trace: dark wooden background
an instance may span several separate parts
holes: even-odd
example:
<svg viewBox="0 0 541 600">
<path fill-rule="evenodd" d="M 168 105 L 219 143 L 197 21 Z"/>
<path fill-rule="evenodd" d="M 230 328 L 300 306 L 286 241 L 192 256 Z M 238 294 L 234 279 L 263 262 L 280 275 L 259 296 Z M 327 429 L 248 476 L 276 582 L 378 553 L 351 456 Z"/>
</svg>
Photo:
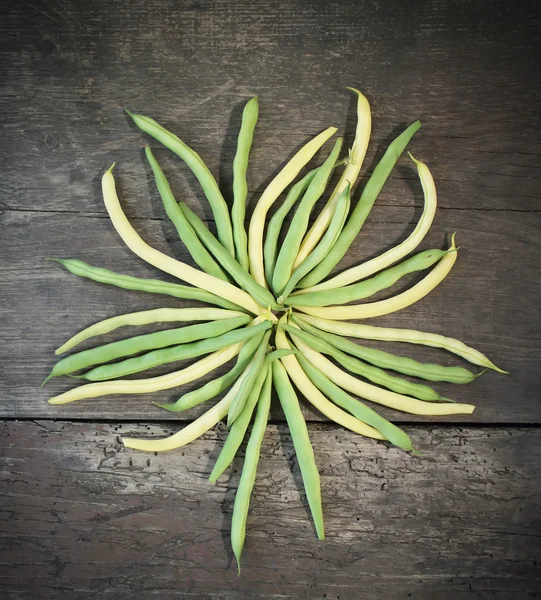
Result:
<svg viewBox="0 0 541 600">
<path fill-rule="evenodd" d="M 390 599 L 535 598 L 540 594 L 541 384 L 540 278 L 541 232 L 541 81 L 539 77 L 541 14 L 536 1 L 253 0 L 176 2 L 172 0 L 120 1 L 35 0 L 2 3 L 0 20 L 1 308 L 2 526 L 0 540 L 0 597 L 12 600 L 34 599 L 265 598 Z M 418 117 L 424 125 L 411 144 L 412 153 L 430 165 L 438 186 L 440 209 L 424 247 L 441 244 L 455 230 L 462 250 L 452 275 L 431 295 L 410 309 L 373 322 L 451 334 L 482 350 L 512 374 L 505 377 L 491 372 L 468 387 L 440 389 L 478 407 L 471 417 L 424 419 L 382 411 L 405 426 L 423 455 L 416 458 L 341 430 L 306 408 L 320 471 L 328 541 L 316 542 L 306 508 L 290 438 L 277 409 L 265 441 L 250 514 L 241 578 L 231 561 L 228 531 L 241 460 L 215 488 L 205 481 L 225 435 L 223 427 L 181 450 L 156 457 L 123 450 L 118 434 L 167 435 L 198 413 L 164 414 L 150 400 L 176 398 L 176 389 L 151 397 L 104 398 L 53 408 L 45 400 L 70 386 L 70 381 L 54 381 L 41 391 L 38 386 L 52 366 L 54 348 L 80 328 L 116 313 L 183 303 L 114 289 L 76 278 L 43 260 L 46 256 L 75 257 L 133 275 L 161 276 L 128 253 L 106 217 L 99 191 L 100 174 L 114 161 L 124 209 L 144 238 L 170 254 L 188 260 L 164 214 L 140 152 L 145 140 L 123 114 L 124 106 L 153 116 L 199 150 L 230 199 L 231 165 L 242 106 L 250 95 L 260 95 L 260 116 L 249 174 L 252 199 L 299 145 L 328 125 L 337 125 L 351 144 L 355 123 L 354 102 L 344 86 L 356 86 L 368 96 L 373 110 L 373 137 L 366 163 L 368 172 L 397 131 Z M 422 210 L 422 194 L 412 165 L 402 158 L 350 255 L 355 263 L 393 245 L 411 231 Z M 178 158 L 156 148 L 176 194 L 208 218 L 209 210 L 192 176 Z M 417 358 L 456 362 L 442 352 L 412 347 L 407 352 Z"/>
</svg>

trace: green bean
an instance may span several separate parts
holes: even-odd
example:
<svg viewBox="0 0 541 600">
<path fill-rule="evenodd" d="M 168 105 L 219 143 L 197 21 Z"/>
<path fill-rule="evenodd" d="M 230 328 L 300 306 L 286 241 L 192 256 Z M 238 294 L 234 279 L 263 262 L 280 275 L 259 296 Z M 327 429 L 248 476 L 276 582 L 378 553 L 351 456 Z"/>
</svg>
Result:
<svg viewBox="0 0 541 600">
<path fill-rule="evenodd" d="M 309 378 L 317 388 L 334 402 L 352 414 L 361 421 L 370 425 L 376 429 L 389 441 L 393 444 L 407 451 L 411 451 L 413 449 L 411 440 L 405 432 L 388 421 L 360 401 L 351 396 L 335 384 L 318 369 L 311 364 L 301 353 L 298 357 L 299 362 Z"/>
<path fill-rule="evenodd" d="M 259 325 L 232 331 L 216 337 L 205 339 L 188 344 L 183 344 L 149 352 L 140 356 L 124 360 L 120 362 L 97 367 L 82 375 L 81 378 L 91 381 L 103 381 L 121 377 L 156 367 L 165 364 L 191 358 L 212 352 L 243 341 L 256 334 L 271 327 L 271 321 L 266 321 Z"/>
<path fill-rule="evenodd" d="M 285 302 L 292 306 L 315 306 L 319 307 L 331 305 L 339 305 L 363 299 L 390 287 L 407 274 L 427 269 L 433 265 L 450 252 L 456 252 L 456 250 L 445 250 L 431 249 L 419 253 L 410 258 L 367 279 L 358 283 L 340 288 L 308 293 L 289 297 Z"/>
<path fill-rule="evenodd" d="M 260 315 L 265 311 L 254 300 L 251 296 L 239 288 L 169 256 L 147 244 L 137 232 L 127 218 L 120 203 L 116 189 L 116 183 L 112 172 L 114 164 L 102 175 L 102 193 L 105 206 L 113 226 L 127 247 L 138 257 L 157 268 L 190 284 L 211 292 L 244 307 L 255 315 Z"/>
<path fill-rule="evenodd" d="M 235 252 L 233 238 L 232 228 L 227 205 L 212 174 L 199 155 L 176 136 L 149 117 L 126 111 L 140 129 L 160 142 L 180 157 L 190 168 L 198 180 L 210 204 L 218 232 L 218 238 L 227 251 L 233 256 Z"/>
<path fill-rule="evenodd" d="M 391 265 L 410 253 L 419 245 L 429 230 L 435 216 L 437 205 L 437 194 L 433 178 L 427 166 L 408 153 L 410 157 L 417 167 L 418 174 L 422 184 L 424 199 L 424 206 L 422 215 L 415 228 L 408 238 L 393 248 L 373 258 L 358 265 L 342 271 L 337 275 L 312 287 L 304 288 L 300 293 L 312 292 L 338 288 L 345 286 L 368 277 Z"/>
<path fill-rule="evenodd" d="M 240 311 L 233 311 L 214 308 L 162 308 L 125 314 L 103 320 L 86 328 L 71 338 L 55 351 L 56 355 L 64 353 L 88 339 L 109 333 L 119 328 L 127 326 L 138 326 L 161 322 L 206 321 L 211 321 L 243 316 Z"/>
<path fill-rule="evenodd" d="M 398 356 L 384 351 L 363 346 L 337 335 L 326 332 L 314 327 L 302 318 L 295 315 L 292 320 L 303 329 L 328 342 L 343 351 L 384 369 L 390 369 L 408 375 L 431 381 L 444 381 L 459 384 L 466 384 L 477 378 L 481 374 L 475 374 L 462 367 L 448 367 L 431 363 L 422 363 L 408 357 Z"/>
<path fill-rule="evenodd" d="M 259 399 L 263 385 L 269 374 L 269 367 L 263 366 L 258 373 L 249 391 L 245 405 L 237 418 L 231 426 L 226 440 L 218 457 L 209 478 L 210 483 L 215 483 L 232 462 L 244 438 L 254 410 Z"/>
<path fill-rule="evenodd" d="M 258 403 L 253 428 L 247 445 L 245 459 L 241 476 L 235 498 L 231 528 L 231 545 L 237 561 L 239 575 L 240 573 L 240 560 L 245 538 L 246 526 L 251 494 L 254 486 L 261 445 L 267 425 L 271 400 L 271 391 L 272 379 L 269 372 L 264 384 Z"/>
<path fill-rule="evenodd" d="M 305 420 L 299 405 L 299 401 L 285 369 L 280 362 L 276 361 L 272 366 L 273 380 L 292 438 L 303 481 L 308 502 L 318 537 L 321 541 L 325 539 L 323 514 L 322 509 L 319 471 L 317 467 Z"/>
<path fill-rule="evenodd" d="M 199 379 L 228 362 L 240 352 L 242 344 L 239 343 L 214 352 L 179 370 L 167 374 L 144 379 L 107 381 L 78 386 L 48 400 L 49 404 L 56 405 L 63 405 L 79 400 L 119 394 L 145 394 L 167 389 L 171 389 Z"/>
<path fill-rule="evenodd" d="M 503 374 L 509 373 L 501 369 L 492 363 L 489 358 L 477 350 L 456 339 L 437 334 L 414 330 L 373 326 L 362 324 L 341 322 L 302 314 L 302 320 L 322 330 L 343 336 L 375 340 L 399 342 L 422 345 L 443 349 L 461 357 L 473 364 L 483 367 L 487 369 L 493 369 Z M 465 370 L 469 375 L 469 379 L 457 383 L 467 383 L 479 376 Z"/>
<path fill-rule="evenodd" d="M 252 144 L 254 131 L 258 117 L 258 98 L 254 97 L 249 100 L 243 111 L 242 122 L 237 144 L 237 151 L 233 163 L 233 197 L 232 216 L 233 234 L 237 261 L 245 271 L 249 271 L 249 263 L 247 249 L 247 237 L 245 229 L 245 213 L 247 194 L 247 183 L 246 176 L 250 149 Z"/>
<path fill-rule="evenodd" d="M 272 352 L 266 355 L 264 363 L 256 378 L 252 388 L 250 390 L 244 407 L 231 427 L 224 445 L 218 457 L 209 479 L 210 483 L 215 483 L 225 470 L 232 462 L 244 438 L 255 407 L 260 396 L 260 392 L 270 367 L 274 361 L 282 357 L 295 353 L 294 350 L 281 349 Z"/>
<path fill-rule="evenodd" d="M 212 337 L 221 335 L 249 322 L 251 318 L 247 315 L 219 321 L 188 326 L 141 335 L 110 343 L 94 348 L 82 351 L 61 359 L 54 367 L 44 383 L 53 377 L 67 374 L 82 370 L 94 365 L 106 363 L 120 358 L 141 352 Z"/>
<path fill-rule="evenodd" d="M 241 286 L 263 307 L 271 307 L 274 309 L 279 309 L 273 296 L 267 289 L 257 283 L 237 262 L 233 257 L 229 255 L 197 215 L 184 203 L 179 203 L 179 206 L 189 222 L 199 237 L 226 270 L 230 273 L 237 283 Z"/>
<path fill-rule="evenodd" d="M 287 284 L 282 293 L 282 303 L 289 296 L 300 279 L 319 264 L 328 253 L 337 240 L 347 218 L 350 206 L 350 187 L 348 182 L 337 202 L 336 207 L 329 226 L 323 237 L 306 259 L 294 270 Z"/>
<path fill-rule="evenodd" d="M 371 115 L 370 106 L 364 95 L 358 90 L 348 87 L 357 97 L 357 121 L 354 142 L 348 152 L 348 156 L 344 161 L 345 167 L 339 181 L 328 200 L 305 237 L 299 250 L 294 266 L 295 269 L 305 260 L 320 240 L 328 227 L 338 199 L 348 181 L 353 188 L 364 160 L 370 137 L 371 129 Z"/>
<path fill-rule="evenodd" d="M 263 337 L 264 333 L 259 334 L 250 338 L 244 343 L 233 368 L 223 375 L 210 381 L 202 387 L 183 395 L 175 403 L 153 403 L 171 412 L 180 412 L 197 406 L 218 395 L 226 389 L 238 378 L 252 358 Z"/>
<path fill-rule="evenodd" d="M 294 341 L 298 337 L 316 351 L 332 356 L 340 364 L 351 372 L 355 373 L 376 384 L 398 393 L 408 395 L 426 401 L 434 402 L 445 401 L 453 401 L 439 395 L 435 390 L 427 385 L 411 382 L 402 378 L 390 375 L 380 368 L 365 363 L 341 351 L 328 342 L 299 328 L 288 325 L 283 325 L 284 329 L 292 336 Z"/>
<path fill-rule="evenodd" d="M 266 216 L 270 208 L 284 190 L 294 179 L 326 141 L 338 130 L 334 127 L 329 127 L 307 143 L 295 154 L 269 184 L 258 200 L 250 220 L 248 238 L 248 250 L 250 265 L 250 273 L 260 285 L 266 286 L 263 255 L 263 241 Z"/>
<path fill-rule="evenodd" d="M 167 215 L 175 227 L 181 240 L 198 266 L 207 273 L 225 281 L 229 281 L 228 278 L 203 245 L 185 218 L 176 201 L 171 190 L 169 183 L 149 146 L 145 146 L 145 154 L 154 174 L 157 187 Z"/>
<path fill-rule="evenodd" d="M 246 403 L 249 393 L 254 385 L 260 371 L 263 367 L 268 341 L 272 332 L 267 330 L 258 349 L 255 354 L 253 363 L 250 368 L 250 370 L 239 391 L 233 400 L 229 409 L 227 423 L 229 427 L 232 425 L 241 413 Z"/>
<path fill-rule="evenodd" d="M 271 284 L 276 261 L 276 252 L 278 240 L 283 223 L 287 215 L 298 199 L 305 191 L 317 173 L 319 167 L 309 172 L 298 182 L 291 187 L 283 203 L 269 221 L 264 244 L 264 259 L 265 277 L 268 284 Z"/>
<path fill-rule="evenodd" d="M 432 416 L 437 416 L 460 414 L 471 414 L 476 407 L 470 404 L 454 403 L 425 402 L 375 386 L 351 375 L 336 365 L 322 354 L 312 349 L 301 340 L 296 338 L 298 348 L 309 361 L 332 381 L 340 387 L 347 390 L 360 397 L 409 414 Z"/>
<path fill-rule="evenodd" d="M 77 259 L 69 259 L 50 258 L 46 259 L 58 263 L 75 275 L 93 280 L 97 282 L 118 287 L 129 290 L 166 295 L 182 299 L 190 299 L 219 306 L 228 309 L 246 312 L 244 308 L 207 291 L 199 288 L 152 279 L 141 278 L 117 273 L 104 268 L 96 267 Z"/>
<path fill-rule="evenodd" d="M 307 230 L 310 214 L 314 205 L 323 193 L 340 152 L 343 139 L 338 137 L 330 154 L 309 185 L 303 197 L 291 222 L 287 233 L 278 255 L 273 273 L 272 288 L 276 295 L 281 295 L 291 275 L 293 268 L 293 264 L 298 253 L 303 237 Z"/>
<path fill-rule="evenodd" d="M 391 143 L 370 177 L 348 221 L 337 242 L 326 257 L 318 266 L 299 282 L 299 288 L 309 287 L 318 283 L 331 272 L 345 254 L 361 229 L 373 206 L 383 186 L 388 178 L 398 159 L 417 130 L 421 127 L 421 123 L 417 121 L 411 125 Z"/>
</svg>

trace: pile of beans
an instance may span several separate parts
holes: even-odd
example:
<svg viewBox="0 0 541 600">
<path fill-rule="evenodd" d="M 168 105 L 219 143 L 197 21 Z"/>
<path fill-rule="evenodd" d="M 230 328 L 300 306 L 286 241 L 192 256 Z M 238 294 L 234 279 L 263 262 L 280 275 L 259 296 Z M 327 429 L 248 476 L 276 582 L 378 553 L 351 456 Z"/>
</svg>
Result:
<svg viewBox="0 0 541 600">
<path fill-rule="evenodd" d="M 231 541 L 239 568 L 249 506 L 274 387 L 288 423 L 318 537 L 325 539 L 319 475 L 297 392 L 328 418 L 358 434 L 392 443 L 406 451 L 414 450 L 409 435 L 362 402 L 360 398 L 414 415 L 470 414 L 475 407 L 443 397 L 430 385 L 401 377 L 407 376 L 431 382 L 470 383 L 489 368 L 505 374 L 483 354 L 455 339 L 433 333 L 380 327 L 349 322 L 400 311 L 428 294 L 448 275 L 458 256 L 453 234 L 449 249 L 429 249 L 402 260 L 419 246 L 433 222 L 437 203 L 436 189 L 428 166 L 410 156 L 416 166 L 424 194 L 424 209 L 416 228 L 405 241 L 375 258 L 328 277 L 348 251 L 400 156 L 421 124 L 415 121 L 391 143 L 354 204 L 350 199 L 365 156 L 371 132 L 371 112 L 367 99 L 358 91 L 350 88 L 357 98 L 357 125 L 355 139 L 346 159 L 340 159 L 342 139 L 338 138 L 324 163 L 295 182 L 299 174 L 337 130 L 331 126 L 304 145 L 278 173 L 258 199 L 246 232 L 247 165 L 258 115 L 258 98 L 253 98 L 245 105 L 233 169 L 233 203 L 230 211 L 215 179 L 199 155 L 181 140 L 149 117 L 128 113 L 140 129 L 179 156 L 191 168 L 209 201 L 217 231 L 216 237 L 186 204 L 177 202 L 162 169 L 149 147 L 144 150 L 166 211 L 198 269 L 150 247 L 131 226 L 118 200 L 112 166 L 102 177 L 103 200 L 113 225 L 125 244 L 140 258 L 184 283 L 177 284 L 119 274 L 72 259 L 53 259 L 76 275 L 118 287 L 203 302 L 213 307 L 157 309 L 115 316 L 82 330 L 56 351 L 61 355 L 87 340 L 127 326 L 134 327 L 157 323 L 193 323 L 180 327 L 136 336 L 70 354 L 58 361 L 47 378 L 66 375 L 89 381 L 49 400 L 54 405 L 107 395 L 146 393 L 178 387 L 202 377 L 235 359 L 228 371 L 171 403 L 158 405 L 177 413 L 221 395 L 221 399 L 201 416 L 170 437 L 157 440 L 123 438 L 126 448 L 156 452 L 174 449 L 191 442 L 227 417 L 228 436 L 209 478 L 213 483 L 227 470 L 252 424 L 233 511 Z M 476 373 L 465 368 L 428 364 L 358 344 L 347 338 L 402 342 L 444 349 L 483 369 Z M 417 284 L 385 300 L 357 303 L 396 284 L 406 274 L 429 271 Z M 188 366 L 163 375 L 133 380 L 127 376 L 193 357 L 203 357 Z M 318 216 L 313 209 L 326 191 L 334 171 L 345 167 Z M 285 200 L 271 218 L 267 219 L 270 208 L 286 192 Z"/>
</svg>

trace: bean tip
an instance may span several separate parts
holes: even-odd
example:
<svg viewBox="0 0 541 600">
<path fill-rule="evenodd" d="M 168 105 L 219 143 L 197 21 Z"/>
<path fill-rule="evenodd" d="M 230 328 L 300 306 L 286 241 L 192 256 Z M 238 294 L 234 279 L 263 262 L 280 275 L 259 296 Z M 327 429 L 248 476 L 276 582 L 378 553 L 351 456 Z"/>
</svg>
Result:
<svg viewBox="0 0 541 600">
<path fill-rule="evenodd" d="M 42 383 L 41 382 L 40 389 L 44 387 L 44 386 L 53 376 L 53 374 L 51 372 Z"/>
</svg>

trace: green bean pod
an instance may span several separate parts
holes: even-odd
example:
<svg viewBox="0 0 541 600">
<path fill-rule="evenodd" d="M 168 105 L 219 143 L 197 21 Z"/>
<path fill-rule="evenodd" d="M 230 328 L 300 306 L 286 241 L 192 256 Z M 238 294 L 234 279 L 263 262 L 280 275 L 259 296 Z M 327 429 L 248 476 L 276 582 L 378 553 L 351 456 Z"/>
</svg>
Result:
<svg viewBox="0 0 541 600">
<path fill-rule="evenodd" d="M 320 370 L 315 367 L 300 353 L 297 358 L 306 374 L 312 382 L 317 388 L 334 402 L 352 414 L 361 421 L 370 425 L 376 429 L 390 442 L 396 446 L 408 451 L 413 450 L 411 439 L 405 432 L 388 421 L 360 401 L 354 398 L 348 394 L 324 375 Z"/>
<path fill-rule="evenodd" d="M 370 177 L 364 188 L 359 200 L 356 205 L 338 240 L 329 253 L 318 266 L 299 282 L 298 287 L 303 288 L 313 286 L 325 278 L 344 256 L 361 229 L 373 206 L 378 196 L 394 167 L 398 159 L 415 133 L 421 126 L 421 122 L 417 121 L 411 125 L 391 143 Z"/>
<path fill-rule="evenodd" d="M 212 174 L 199 155 L 175 135 L 166 129 L 154 120 L 145 116 L 126 111 L 140 129 L 160 142 L 181 158 L 190 168 L 198 180 L 210 204 L 218 232 L 218 238 L 227 251 L 234 257 L 235 252 L 231 222 L 227 205 Z"/>
<path fill-rule="evenodd" d="M 350 185 L 347 183 L 336 204 L 335 210 L 328 228 L 323 237 L 306 259 L 294 270 L 289 280 L 282 293 L 282 298 L 277 300 L 284 302 L 294 289 L 297 283 L 309 272 L 318 265 L 328 253 L 338 238 L 346 220 L 350 206 Z"/>
<path fill-rule="evenodd" d="M 284 221 L 287 215 L 299 198 L 305 191 L 317 173 L 319 166 L 307 174 L 299 181 L 291 187 L 284 201 L 278 210 L 274 214 L 269 221 L 264 244 L 264 258 L 265 276 L 268 284 L 271 284 L 276 261 L 276 253 L 279 236 Z"/>
<path fill-rule="evenodd" d="M 298 337 L 315 350 L 331 356 L 340 364 L 348 370 L 363 377 L 379 386 L 385 387 L 397 393 L 406 395 L 429 402 L 452 401 L 439 395 L 436 390 L 424 384 L 415 383 L 389 374 L 384 370 L 366 363 L 341 351 L 328 342 L 299 328 L 288 325 L 283 325 L 284 329 L 291 335 L 294 341 Z"/>
<path fill-rule="evenodd" d="M 250 389 L 244 406 L 238 417 L 230 427 L 228 435 L 211 473 L 208 480 L 214 484 L 232 462 L 245 436 L 254 410 L 259 399 L 263 385 L 269 374 L 269 367 L 264 365 L 257 374 Z"/>
<path fill-rule="evenodd" d="M 81 378 L 91 381 L 103 381 L 122 377 L 156 367 L 165 364 L 199 356 L 242 342 L 263 330 L 269 329 L 272 325 L 269 320 L 259 325 L 232 331 L 219 336 L 202 340 L 188 344 L 183 344 L 152 351 L 145 354 L 116 363 L 97 367 L 82 375 Z"/>
<path fill-rule="evenodd" d="M 229 408 L 227 425 L 230 427 L 235 421 L 241 413 L 246 403 L 249 393 L 254 385 L 259 373 L 263 368 L 267 347 L 268 341 L 272 332 L 267 331 L 254 357 L 253 363 L 250 368 L 249 372 L 237 394 L 233 400 Z"/>
<path fill-rule="evenodd" d="M 247 314 L 239 317 L 167 330 L 136 336 L 79 352 L 61 359 L 54 367 L 46 380 L 56 376 L 64 375 L 85 369 L 94 365 L 106 363 L 127 356 L 137 354 L 141 352 L 208 338 L 219 336 L 248 323 L 251 319 Z"/>
<path fill-rule="evenodd" d="M 258 118 L 258 97 L 253 97 L 248 102 L 243 111 L 241 128 L 238 136 L 237 151 L 233 163 L 233 196 L 232 217 L 233 235 L 237 261 L 245 271 L 249 271 L 249 264 L 247 248 L 247 236 L 245 228 L 245 212 L 248 187 L 246 177 L 250 149 L 252 144 L 254 131 Z"/>
<path fill-rule="evenodd" d="M 387 369 L 431 381 L 442 381 L 459 384 L 466 384 L 477 378 L 482 373 L 476 374 L 462 367 L 449 367 L 431 363 L 422 363 L 408 357 L 399 356 L 384 351 L 363 346 L 344 338 L 321 330 L 311 325 L 301 318 L 295 315 L 292 320 L 303 329 L 328 342 L 337 348 L 383 369 Z"/>
<path fill-rule="evenodd" d="M 95 267 L 77 259 L 69 259 L 50 258 L 46 259 L 58 263 L 75 275 L 101 283 L 118 287 L 129 290 L 166 295 L 182 299 L 189 299 L 211 304 L 228 309 L 246 312 L 244 308 L 202 289 L 185 285 L 166 282 L 154 279 L 149 279 L 120 274 L 101 267 Z"/>
<path fill-rule="evenodd" d="M 184 203 L 180 202 L 179 206 L 188 221 L 199 237 L 210 251 L 222 265 L 232 276 L 238 284 L 242 287 L 263 307 L 272 307 L 274 310 L 279 308 L 272 294 L 265 288 L 257 283 L 248 272 L 243 269 L 232 256 L 227 253 L 220 243 L 208 229 L 201 219 Z"/>
<path fill-rule="evenodd" d="M 231 427 L 224 445 L 219 455 L 209 478 L 210 483 L 215 483 L 228 466 L 231 464 L 244 438 L 255 407 L 260 396 L 261 389 L 273 362 L 283 357 L 295 353 L 295 350 L 280 349 L 267 354 L 262 368 L 258 374 L 250 391 L 244 407 L 236 420 Z"/>
<path fill-rule="evenodd" d="M 180 412 L 197 406 L 218 395 L 230 386 L 241 374 L 252 358 L 263 337 L 264 333 L 261 333 L 248 339 L 243 345 L 234 367 L 223 375 L 210 381 L 202 387 L 187 393 L 182 396 L 174 403 L 153 403 L 171 412 Z"/>
<path fill-rule="evenodd" d="M 313 179 L 310 183 L 303 197 L 291 222 L 277 259 L 272 278 L 272 289 L 277 296 L 281 295 L 292 273 L 293 265 L 298 253 L 303 237 L 307 230 L 310 214 L 314 205 L 324 192 L 329 178 L 340 153 L 343 139 L 338 137 L 330 154 Z"/>
<path fill-rule="evenodd" d="M 291 434 L 297 458 L 301 472 L 306 495 L 318 537 L 321 541 L 325 539 L 323 514 L 322 509 L 319 471 L 317 467 L 305 420 L 299 405 L 299 401 L 285 369 L 280 362 L 276 361 L 272 366 L 273 381 Z"/>
<path fill-rule="evenodd" d="M 62 354 L 83 342 L 97 336 L 104 335 L 122 327 L 131 326 L 138 326 L 156 323 L 194 321 L 211 321 L 243 316 L 244 313 L 216 308 L 161 308 L 125 314 L 103 320 L 84 329 L 71 338 L 55 351 L 56 355 Z"/>
<path fill-rule="evenodd" d="M 331 305 L 340 305 L 366 298 L 393 285 L 407 274 L 427 269 L 436 263 L 448 253 L 457 250 L 447 250 L 431 249 L 419 253 L 408 259 L 369 278 L 358 283 L 340 288 L 307 293 L 289 297 L 284 301 L 289 306 L 315 306 L 319 307 Z"/>
<path fill-rule="evenodd" d="M 267 425 L 270 408 L 272 379 L 269 373 L 263 386 L 257 407 L 253 428 L 247 445 L 245 459 L 241 476 L 235 498 L 231 527 L 231 545 L 237 561 L 239 575 L 240 573 L 240 559 L 245 539 L 246 525 L 251 495 L 255 481 L 261 446 Z"/>
<path fill-rule="evenodd" d="M 156 185 L 164 206 L 167 215 L 175 227 L 180 238 L 186 247 L 195 262 L 201 269 L 207 273 L 225 281 L 229 281 L 227 276 L 213 258 L 201 242 L 195 233 L 177 204 L 168 181 L 163 172 L 158 162 L 154 156 L 149 146 L 145 146 L 145 154 L 154 174 Z"/>
</svg>

